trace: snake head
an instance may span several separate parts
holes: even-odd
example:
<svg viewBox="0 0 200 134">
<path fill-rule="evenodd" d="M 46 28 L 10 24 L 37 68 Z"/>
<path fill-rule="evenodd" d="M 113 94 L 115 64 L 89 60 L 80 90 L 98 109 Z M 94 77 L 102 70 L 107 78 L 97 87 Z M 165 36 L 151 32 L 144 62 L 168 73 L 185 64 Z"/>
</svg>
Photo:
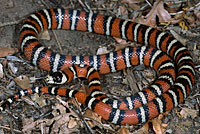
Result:
<svg viewBox="0 0 200 134">
<path fill-rule="evenodd" d="M 66 75 L 61 71 L 57 71 L 59 72 L 54 72 L 48 75 L 47 76 L 45 79 L 45 81 L 49 84 L 62 84 L 66 83 L 68 79 Z"/>
</svg>

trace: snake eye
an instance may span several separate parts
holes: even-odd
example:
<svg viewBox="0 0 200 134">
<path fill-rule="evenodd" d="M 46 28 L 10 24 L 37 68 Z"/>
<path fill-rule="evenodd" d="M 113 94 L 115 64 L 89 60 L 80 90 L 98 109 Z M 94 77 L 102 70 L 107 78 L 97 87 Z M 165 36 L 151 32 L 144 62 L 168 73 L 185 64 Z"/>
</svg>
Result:
<svg viewBox="0 0 200 134">
<path fill-rule="evenodd" d="M 55 72 L 51 74 L 52 77 L 54 82 L 57 83 L 63 82 L 62 81 L 63 74 L 60 72 Z"/>
</svg>

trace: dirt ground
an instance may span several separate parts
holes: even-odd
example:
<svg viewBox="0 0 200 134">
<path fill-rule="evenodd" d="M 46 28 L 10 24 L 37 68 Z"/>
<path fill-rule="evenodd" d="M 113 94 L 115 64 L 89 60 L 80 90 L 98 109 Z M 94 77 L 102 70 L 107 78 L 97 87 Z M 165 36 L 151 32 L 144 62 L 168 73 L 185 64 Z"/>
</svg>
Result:
<svg viewBox="0 0 200 134">
<path fill-rule="evenodd" d="M 200 104 L 199 82 L 200 66 L 200 57 L 199 53 L 200 49 L 200 25 L 196 24 L 196 27 L 190 26 L 186 32 L 182 32 L 180 26 L 176 24 L 172 25 L 169 25 L 168 30 L 172 29 L 187 43 L 185 43 L 191 52 L 195 63 L 196 70 L 196 82 L 190 96 L 185 100 L 184 104 L 181 104 L 176 108 L 164 115 L 156 121 L 148 123 L 148 129 L 144 127 L 144 124 L 140 124 L 135 126 L 123 126 L 110 124 L 102 119 L 94 113 L 90 111 L 88 112 L 84 106 L 77 106 L 74 100 L 67 101 L 64 97 L 61 98 L 49 95 L 31 95 L 19 100 L 4 112 L 0 114 L 0 134 L 29 133 L 39 134 L 40 133 L 95 133 L 118 133 L 123 134 L 128 133 L 160 133 L 154 129 L 157 127 L 162 130 L 162 132 L 170 134 L 200 134 L 200 114 L 199 110 Z M 58 7 L 75 9 L 87 11 L 91 10 L 106 15 L 115 16 L 126 19 L 130 19 L 137 14 L 137 16 L 147 14 L 148 10 L 138 10 L 137 12 L 133 12 L 130 3 L 138 2 L 135 0 L 125 0 L 121 1 L 113 0 L 47 0 L 0 0 L 0 48 L 19 48 L 18 40 L 19 30 L 25 18 L 31 13 L 40 9 L 49 8 L 56 8 Z M 100 48 L 107 48 L 106 52 L 109 52 L 124 46 L 124 41 L 118 39 L 116 40 L 110 37 L 85 32 L 71 31 L 55 31 L 53 32 L 49 30 L 50 40 L 45 40 L 41 39 L 41 42 L 55 51 L 67 55 L 95 55 Z M 47 84 L 41 79 L 36 79 L 44 76 L 48 73 L 31 65 L 20 51 L 13 54 L 14 57 L 4 57 L 0 58 L 0 63 L 4 64 L 4 77 L 0 79 L 0 100 L 5 99 L 11 95 L 22 89 L 16 81 L 16 78 L 23 75 L 24 79 L 28 79 L 29 83 L 28 87 L 43 86 Z M 101 76 L 103 91 L 110 96 L 117 98 L 121 98 L 128 95 L 128 96 L 132 95 L 140 89 L 145 87 L 155 79 L 155 73 L 153 70 L 139 66 L 140 67 L 135 67 L 118 72 Z M 83 81 L 76 80 L 64 87 L 85 90 L 87 87 Z M 182 1 L 182 8 L 187 8 L 186 1 Z M 62 121 L 54 118 L 58 117 L 65 118 L 68 121 Z M 190 5 L 196 5 L 198 0 L 194 1 L 190 1 Z M 136 46 L 138 45 L 128 42 L 129 45 Z M 70 109 L 75 109 L 76 112 L 72 113 Z M 67 103 L 68 108 L 62 103 Z M 143 5 L 143 3 L 136 3 L 139 5 Z M 141 129 L 147 129 L 148 131 L 144 130 L 141 132 Z M 84 114 L 86 110 L 88 114 Z M 89 123 L 89 127 L 85 125 Z M 120 13 L 125 11 L 125 14 Z M 155 1 L 149 1 L 152 3 Z"/>
</svg>

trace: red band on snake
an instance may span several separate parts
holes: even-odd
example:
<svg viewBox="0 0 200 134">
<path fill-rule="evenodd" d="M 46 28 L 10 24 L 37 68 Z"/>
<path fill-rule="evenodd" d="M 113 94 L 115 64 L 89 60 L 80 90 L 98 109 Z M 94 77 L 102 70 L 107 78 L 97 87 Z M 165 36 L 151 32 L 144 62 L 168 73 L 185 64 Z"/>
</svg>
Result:
<svg viewBox="0 0 200 134">
<path fill-rule="evenodd" d="M 96 112 L 104 118 L 104 119 L 116 124 L 135 124 L 144 122 L 157 116 L 161 113 L 168 111 L 175 107 L 185 99 L 189 94 L 193 86 L 195 73 L 192 58 L 188 50 L 182 44 L 169 34 L 147 26 L 129 21 L 93 13 L 82 12 L 75 10 L 53 9 L 44 9 L 29 16 L 22 27 L 20 33 L 20 41 L 21 49 L 29 60 L 40 68 L 45 70 L 55 72 L 60 70 L 64 70 L 69 67 L 76 64 L 82 64 L 90 66 L 96 69 L 100 74 L 104 74 L 117 71 L 144 62 L 145 65 L 149 65 L 159 72 L 163 73 L 164 79 L 158 83 L 155 84 L 145 91 L 138 93 L 138 97 L 128 97 L 120 103 L 117 107 L 103 103 L 103 100 L 96 99 L 95 96 L 85 94 L 74 90 L 60 89 L 45 87 L 28 89 L 18 93 L 14 96 L 8 99 L 0 108 L 2 110 L 16 99 L 24 95 L 33 93 L 34 92 L 41 92 L 60 95 L 70 97 L 76 97 L 78 101 Z M 162 51 L 159 51 L 146 47 L 133 48 L 129 47 L 118 51 L 103 55 L 87 56 L 66 56 L 55 53 L 42 46 L 40 42 L 37 39 L 37 34 L 46 29 L 55 29 L 72 30 L 85 31 L 117 37 L 151 46 Z M 169 75 L 169 71 L 172 71 L 173 66 L 166 58 L 165 53 L 174 61 L 176 72 L 176 77 L 173 87 L 171 84 L 170 80 L 174 80 L 174 75 Z M 134 55 L 134 51 L 141 52 L 136 56 Z M 165 84 L 171 85 L 165 89 L 164 88 Z M 144 60 L 146 55 L 148 60 Z"/>
</svg>

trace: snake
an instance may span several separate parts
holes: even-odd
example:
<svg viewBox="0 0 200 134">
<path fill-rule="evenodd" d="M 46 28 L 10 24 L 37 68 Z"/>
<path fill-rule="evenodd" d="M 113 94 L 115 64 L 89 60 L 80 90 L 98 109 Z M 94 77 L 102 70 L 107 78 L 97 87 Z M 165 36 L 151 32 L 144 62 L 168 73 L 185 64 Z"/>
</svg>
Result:
<svg viewBox="0 0 200 134">
<path fill-rule="evenodd" d="M 50 8 L 52 9 L 44 9 L 36 12 L 27 17 L 20 30 L 19 41 L 22 52 L 32 64 L 46 71 L 53 72 L 48 78 L 49 83 L 55 82 L 61 83 L 65 83 L 77 77 L 84 77 L 88 79 L 89 84 L 90 94 L 86 94 L 76 90 L 46 86 L 44 87 L 34 87 L 20 91 L 3 102 L 0 107 L 0 111 L 2 111 L 17 99 L 29 94 L 36 93 L 46 93 L 55 95 L 59 95 L 67 97 L 74 97 L 81 103 L 85 105 L 108 121 L 114 124 L 128 124 L 133 125 L 146 122 L 156 117 L 160 114 L 170 110 L 182 103 L 189 94 L 192 89 L 195 82 L 195 76 L 194 63 L 190 53 L 187 48 L 170 34 L 149 26 L 114 17 L 91 12 L 86 12 L 77 10 L 57 8 L 56 9 Z M 55 29 L 60 30 L 70 30 L 88 32 L 120 38 L 145 45 L 140 47 L 127 47 L 123 49 L 100 55 L 84 56 L 80 55 L 71 56 L 67 56 L 56 53 L 41 44 L 37 39 L 38 34 L 47 29 L 51 30 Z M 157 72 L 158 78 L 144 90 L 137 93 L 133 96 L 129 96 L 121 100 L 116 100 L 109 98 L 101 91 L 99 75 L 114 72 L 141 64 L 143 64 L 152 68 Z"/>
</svg>

